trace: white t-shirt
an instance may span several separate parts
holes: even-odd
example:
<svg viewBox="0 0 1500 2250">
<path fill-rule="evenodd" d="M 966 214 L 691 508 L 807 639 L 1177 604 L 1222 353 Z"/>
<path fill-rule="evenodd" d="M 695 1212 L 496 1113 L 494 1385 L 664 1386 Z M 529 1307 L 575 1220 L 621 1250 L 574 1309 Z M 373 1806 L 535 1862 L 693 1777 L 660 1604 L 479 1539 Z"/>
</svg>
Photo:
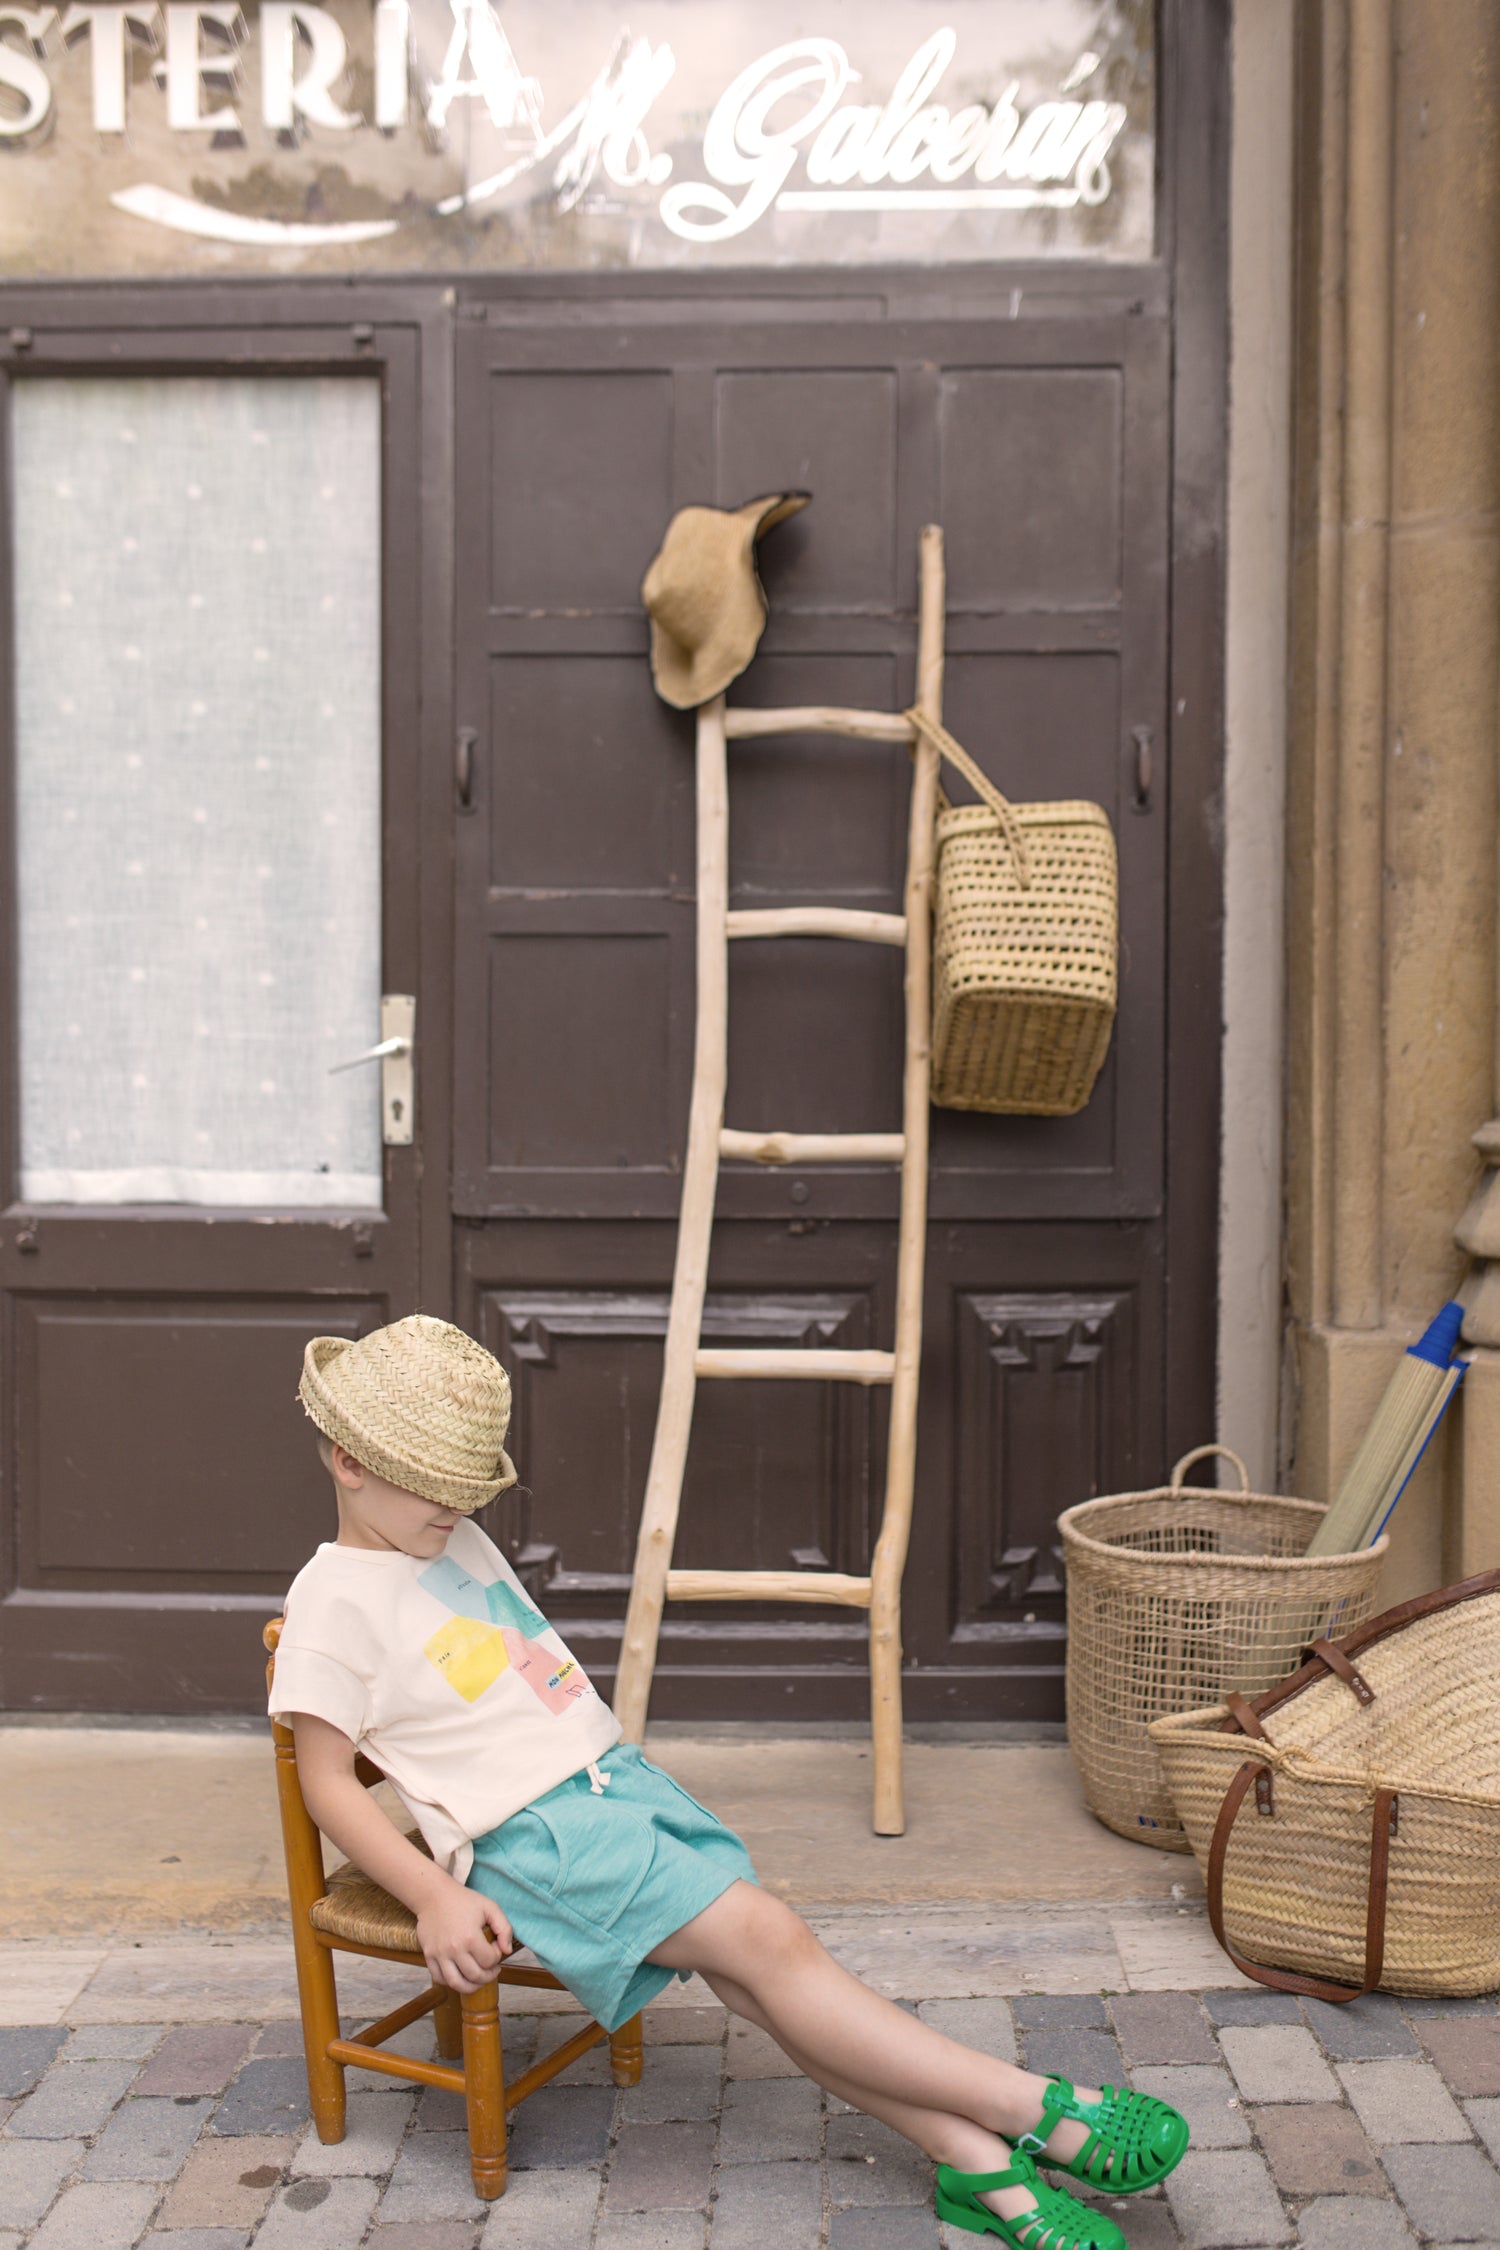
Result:
<svg viewBox="0 0 1500 2250">
<path fill-rule="evenodd" d="M 308 1712 L 335 1725 L 386 1774 L 417 1824 L 437 1863 L 463 1881 L 472 1862 L 471 1842 L 601 1756 L 620 1738 L 621 1728 L 563 1642 L 532 1603 L 504 1557 L 474 1522 L 461 1520 L 437 1560 L 334 1544 L 321 1545 L 289 1588 L 268 1706 L 273 1718 Z"/>
</svg>

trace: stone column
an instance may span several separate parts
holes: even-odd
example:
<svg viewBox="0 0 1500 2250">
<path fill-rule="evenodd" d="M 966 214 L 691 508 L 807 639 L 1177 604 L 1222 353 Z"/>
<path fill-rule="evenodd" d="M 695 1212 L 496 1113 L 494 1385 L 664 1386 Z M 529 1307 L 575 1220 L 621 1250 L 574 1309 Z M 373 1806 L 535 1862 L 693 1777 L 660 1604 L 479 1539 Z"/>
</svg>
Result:
<svg viewBox="0 0 1500 2250">
<path fill-rule="evenodd" d="M 1301 11 L 1291 740 L 1288 831 L 1288 1387 L 1284 1473 L 1288 1489 L 1326 1498 L 1335 1487 L 1401 1352 L 1459 1281 L 1465 1265 L 1451 1228 L 1474 1183 L 1473 1132 L 1500 1102 L 1495 1092 L 1496 727 L 1500 684 L 1500 14 L 1487 0 L 1321 0 Z M 1431 1451 L 1397 1514 L 1385 1591 L 1392 1600 L 1438 1584 L 1483 1546 L 1495 1509 L 1481 1498 L 1456 1425 Z"/>
<path fill-rule="evenodd" d="M 1500 1565 L 1500 1168 L 1500 1120 L 1499 1116 L 1482 1127 L 1472 1138 L 1486 1169 L 1456 1232 L 1457 1243 L 1474 1261 L 1461 1293 L 1466 1309 L 1464 1340 L 1472 1348 L 1462 1396 L 1461 1512 L 1454 1568 L 1457 1576 Z M 1497 1082 L 1494 1105 L 1500 1111 L 1500 1086 Z M 1497 1041 L 1497 1071 L 1500 1067 L 1500 1045 Z"/>
</svg>

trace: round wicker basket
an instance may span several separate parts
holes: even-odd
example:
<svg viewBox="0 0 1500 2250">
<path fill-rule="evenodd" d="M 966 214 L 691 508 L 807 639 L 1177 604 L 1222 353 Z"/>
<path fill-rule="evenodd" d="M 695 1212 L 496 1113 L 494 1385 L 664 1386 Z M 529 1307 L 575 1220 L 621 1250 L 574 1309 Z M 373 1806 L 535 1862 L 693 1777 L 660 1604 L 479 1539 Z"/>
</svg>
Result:
<svg viewBox="0 0 1500 2250">
<path fill-rule="evenodd" d="M 1355 1554 L 1309 1557 L 1303 1552 L 1326 1511 L 1321 1503 L 1249 1492 L 1245 1465 L 1226 1448 L 1208 1445 L 1183 1456 L 1166 1487 L 1102 1497 L 1068 1509 L 1060 1518 L 1068 1591 L 1067 1713 L 1070 1744 L 1089 1807 L 1104 1824 L 1121 1835 L 1174 1852 L 1190 1849 L 1146 1725 L 1152 1719 L 1221 1702 L 1230 1689 L 1255 1694 L 1297 1669 L 1304 1647 L 1326 1634 L 1346 1634 L 1373 1613 L 1388 1537 Z M 1237 1494 L 1185 1485 L 1184 1474 L 1197 1459 L 1221 1453 L 1237 1467 L 1243 1489 Z"/>
</svg>

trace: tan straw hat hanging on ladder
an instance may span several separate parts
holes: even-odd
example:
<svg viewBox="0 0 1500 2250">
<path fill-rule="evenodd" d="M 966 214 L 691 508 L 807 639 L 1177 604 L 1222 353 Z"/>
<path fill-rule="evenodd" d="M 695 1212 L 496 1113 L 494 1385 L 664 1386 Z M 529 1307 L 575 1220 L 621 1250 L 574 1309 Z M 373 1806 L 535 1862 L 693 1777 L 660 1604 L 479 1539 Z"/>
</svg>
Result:
<svg viewBox="0 0 1500 2250">
<path fill-rule="evenodd" d="M 749 665 L 764 629 L 769 609 L 755 566 L 754 545 L 765 533 L 807 505 L 811 495 L 801 491 L 764 496 L 733 510 L 689 505 L 672 517 L 661 547 L 649 567 L 642 585 L 642 598 L 651 617 L 651 663 L 658 694 L 677 709 L 694 709 L 721 694 Z"/>
<path fill-rule="evenodd" d="M 400 1488 L 462 1513 L 474 1512 L 515 1481 L 517 1474 L 504 1448 L 511 1402 L 509 1377 L 494 1357 L 464 1332 L 435 1317 L 416 1314 L 357 1339 L 316 1336 L 307 1344 L 298 1395 L 307 1414 L 323 1434 L 355 1457 L 366 1468 Z"/>
</svg>

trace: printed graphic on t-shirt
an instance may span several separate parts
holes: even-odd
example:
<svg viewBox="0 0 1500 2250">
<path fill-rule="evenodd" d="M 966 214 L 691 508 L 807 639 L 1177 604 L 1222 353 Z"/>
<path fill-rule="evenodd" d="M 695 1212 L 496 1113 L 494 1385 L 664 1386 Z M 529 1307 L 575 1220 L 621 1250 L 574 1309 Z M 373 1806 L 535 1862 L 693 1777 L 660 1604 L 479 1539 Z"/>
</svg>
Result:
<svg viewBox="0 0 1500 2250">
<path fill-rule="evenodd" d="M 457 1614 L 445 1622 L 424 1644 L 423 1653 L 464 1700 L 472 1703 L 509 1667 L 510 1659 L 502 1631 Z"/>
<path fill-rule="evenodd" d="M 504 1579 L 487 1585 L 480 1582 L 450 1557 L 444 1556 L 431 1564 L 418 1576 L 418 1585 L 459 1616 L 493 1626 L 509 1625 L 530 1636 L 546 1631 L 547 1622 L 540 1611 Z"/>
<path fill-rule="evenodd" d="M 547 1629 L 541 1613 L 504 1580 L 483 1585 L 446 1556 L 419 1575 L 418 1584 L 455 1612 L 424 1644 L 423 1653 L 464 1701 L 473 1702 L 510 1668 L 551 1714 L 558 1715 L 595 1691 L 575 1659 L 557 1654 L 531 1636 Z"/>
</svg>

